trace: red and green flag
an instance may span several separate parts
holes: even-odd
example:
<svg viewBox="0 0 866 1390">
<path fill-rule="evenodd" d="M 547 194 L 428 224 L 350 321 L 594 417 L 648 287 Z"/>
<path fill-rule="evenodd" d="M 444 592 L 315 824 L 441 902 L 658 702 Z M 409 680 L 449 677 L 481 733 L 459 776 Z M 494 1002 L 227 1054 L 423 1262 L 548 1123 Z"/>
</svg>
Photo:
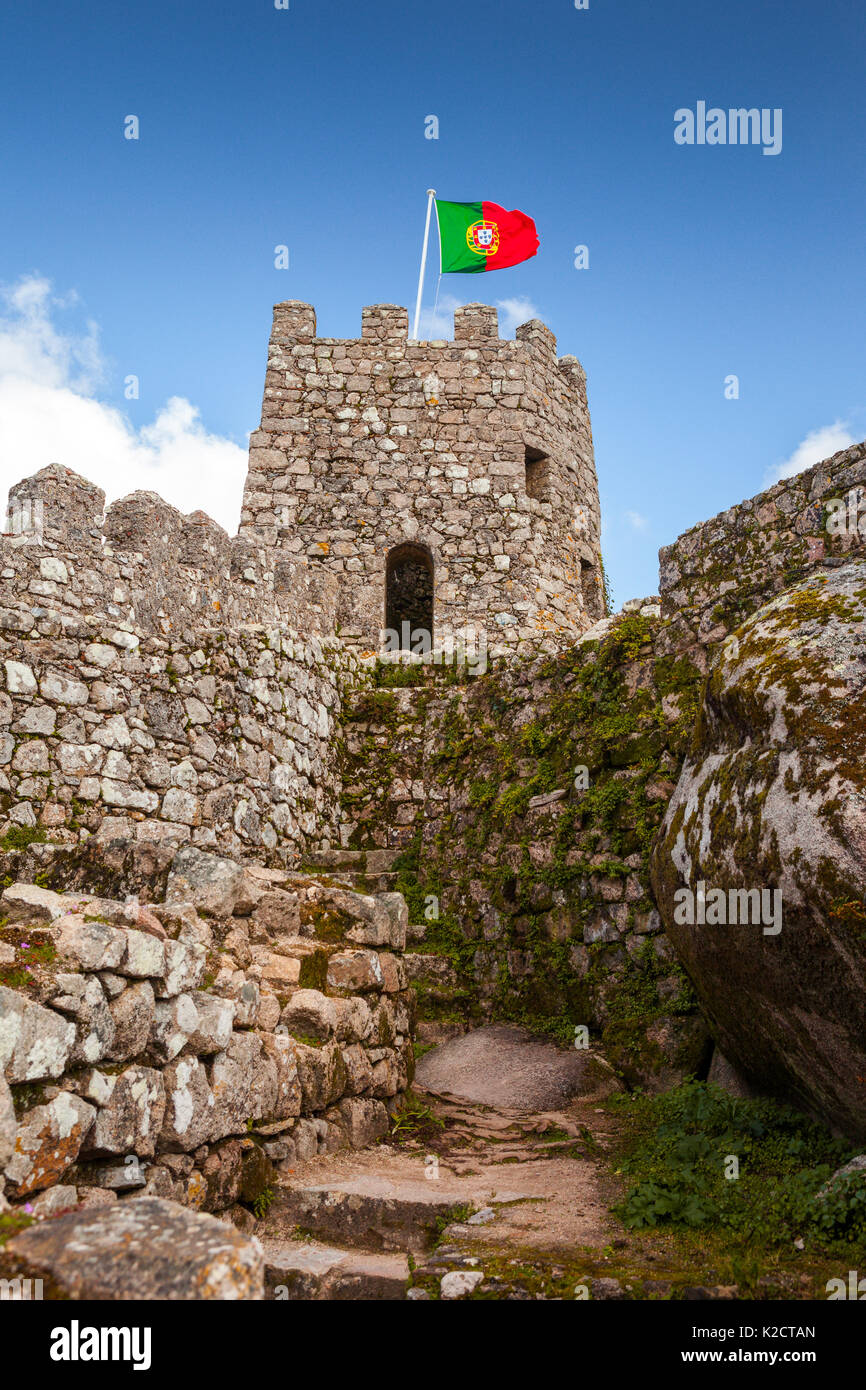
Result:
<svg viewBox="0 0 866 1390">
<path fill-rule="evenodd" d="M 440 241 L 442 273 L 475 273 L 510 267 L 530 258 L 537 253 L 539 242 L 534 221 L 519 210 L 508 211 L 495 203 L 487 202 L 458 203 L 436 199 Z"/>
</svg>

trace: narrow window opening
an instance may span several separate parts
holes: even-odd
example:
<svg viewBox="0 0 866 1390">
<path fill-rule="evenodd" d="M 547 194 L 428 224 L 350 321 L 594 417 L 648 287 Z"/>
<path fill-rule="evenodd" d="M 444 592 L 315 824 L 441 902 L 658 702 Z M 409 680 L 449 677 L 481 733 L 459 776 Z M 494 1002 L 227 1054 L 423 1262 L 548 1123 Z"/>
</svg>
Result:
<svg viewBox="0 0 866 1390">
<path fill-rule="evenodd" d="M 539 450 L 530 446 L 525 446 L 525 483 L 527 495 L 540 501 L 548 499 L 549 472 L 549 457 Z"/>
<path fill-rule="evenodd" d="M 386 586 L 385 603 L 386 647 L 390 650 L 408 650 L 424 654 L 432 649 L 433 631 L 434 569 L 432 555 L 424 546 L 406 543 L 397 546 L 388 553 L 386 564 Z"/>
<path fill-rule="evenodd" d="M 589 561 L 581 559 L 581 587 L 585 610 L 590 617 L 597 619 L 603 616 L 605 604 L 603 588 L 599 572 L 596 566 Z"/>
</svg>

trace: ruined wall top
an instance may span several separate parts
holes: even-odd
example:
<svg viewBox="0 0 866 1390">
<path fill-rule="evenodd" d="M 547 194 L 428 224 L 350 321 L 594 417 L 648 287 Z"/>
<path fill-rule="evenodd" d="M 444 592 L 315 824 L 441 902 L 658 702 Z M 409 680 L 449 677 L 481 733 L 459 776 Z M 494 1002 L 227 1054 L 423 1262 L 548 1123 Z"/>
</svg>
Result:
<svg viewBox="0 0 866 1390">
<path fill-rule="evenodd" d="M 700 657 L 748 617 L 750 613 L 812 570 L 840 566 L 848 554 L 866 550 L 866 441 L 862 441 L 691 528 L 659 553 L 662 612 L 668 623 L 666 640 L 672 646 Z"/>
<path fill-rule="evenodd" d="M 576 365 L 583 376 L 583 370 L 576 358 L 570 355 L 556 359 L 557 340 L 552 331 L 541 320 L 533 319 L 517 327 L 514 339 L 502 339 L 499 335 L 497 307 L 477 302 L 459 306 L 454 311 L 454 339 L 409 339 L 409 315 L 406 307 L 384 303 L 362 308 L 360 340 L 317 336 L 317 318 L 314 306 L 303 301 L 285 301 L 274 305 L 271 345 L 320 344 L 333 347 L 358 343 L 399 345 L 406 349 L 451 349 L 458 343 L 470 344 L 479 342 L 488 348 L 494 344 L 507 356 L 516 356 L 515 345 L 521 344 L 549 365 L 557 365 L 571 371 Z"/>
<path fill-rule="evenodd" d="M 0 541 L 0 605 L 21 620 L 28 604 L 41 622 L 90 616 L 158 636 L 184 631 L 276 624 L 309 634 L 340 634 L 377 649 L 384 620 L 387 557 L 407 542 L 431 558 L 437 636 L 485 633 L 495 651 L 554 633 L 568 640 L 602 612 L 598 495 L 583 369 L 573 355 L 557 358 L 556 337 L 537 319 L 518 327 L 515 339 L 500 339 L 496 308 L 472 303 L 455 311 L 454 340 L 411 341 L 407 309 L 390 303 L 364 307 L 359 339 L 318 338 L 314 307 L 293 300 L 274 307 L 261 428 L 252 435 L 240 531 L 234 540 L 201 510 L 185 515 L 151 491 L 136 491 L 106 507 L 102 489 L 60 464 L 52 464 L 10 489 L 7 531 Z"/>
<path fill-rule="evenodd" d="M 212 630 L 278 624 L 311 634 L 333 634 L 336 581 L 306 565 L 304 559 L 282 556 L 228 534 L 201 510 L 185 515 L 151 491 L 136 491 L 105 508 L 105 492 L 73 471 L 55 463 L 10 488 L 6 528 L 0 540 L 0 625 L 9 626 L 15 610 L 32 622 L 54 615 L 60 632 L 65 622 L 87 617 L 158 636 L 190 630 Z"/>
</svg>

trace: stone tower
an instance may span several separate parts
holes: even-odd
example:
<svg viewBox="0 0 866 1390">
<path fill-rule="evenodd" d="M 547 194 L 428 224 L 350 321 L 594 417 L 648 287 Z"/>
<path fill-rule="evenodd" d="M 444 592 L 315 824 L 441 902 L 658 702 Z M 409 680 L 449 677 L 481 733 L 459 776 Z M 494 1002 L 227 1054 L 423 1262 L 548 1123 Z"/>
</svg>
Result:
<svg viewBox="0 0 866 1390">
<path fill-rule="evenodd" d="M 484 634 L 492 650 L 517 647 L 544 634 L 575 635 L 604 613 L 599 543 L 599 502 L 584 371 L 575 356 L 557 357 L 555 336 L 537 319 L 518 327 L 515 341 L 499 339 L 496 308 L 473 303 L 455 311 L 454 341 L 409 342 L 407 309 L 385 303 L 363 309 L 361 339 L 317 338 L 315 310 L 308 304 L 289 300 L 274 307 L 261 426 L 252 436 L 239 536 L 337 578 L 336 629 L 377 649 L 387 628 L 403 634 L 432 629 L 433 644 Z"/>
</svg>

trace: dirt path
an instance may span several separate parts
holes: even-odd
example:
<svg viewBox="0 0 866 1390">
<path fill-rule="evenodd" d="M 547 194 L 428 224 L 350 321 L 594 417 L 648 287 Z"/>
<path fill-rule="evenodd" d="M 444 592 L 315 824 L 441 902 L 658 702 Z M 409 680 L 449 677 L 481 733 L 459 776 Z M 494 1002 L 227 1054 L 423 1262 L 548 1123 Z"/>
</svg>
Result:
<svg viewBox="0 0 866 1390">
<path fill-rule="evenodd" d="M 578 1246 L 604 1247 L 618 1231 L 598 1182 L 597 1140 L 588 1122 L 591 1118 L 586 1103 L 572 1102 L 566 1109 L 534 1114 L 455 1100 L 417 1087 L 416 1091 L 444 1126 L 411 1146 L 430 1171 L 430 1156 L 435 1156 L 440 1181 L 461 1184 L 476 1202 L 482 1197 L 495 1214 L 486 1222 L 465 1228 L 479 1244 L 501 1246 L 508 1243 L 553 1254 L 573 1251 Z M 511 1200 L 500 1194 L 506 1185 L 521 1195 Z"/>
<path fill-rule="evenodd" d="M 274 1297 L 333 1299 L 514 1299 L 731 1298 L 738 1294 L 708 1249 L 680 1249 L 672 1232 L 626 1232 L 610 1210 L 623 1191 L 613 1166 L 618 1144 L 617 1120 L 600 1101 L 621 1087 L 603 1060 L 589 1052 L 578 1056 L 514 1027 L 490 1026 L 445 1043 L 421 1059 L 407 1107 L 399 1112 L 389 1141 L 364 1150 L 322 1155 L 293 1171 L 257 1232 L 265 1242 L 268 1282 Z"/>
<path fill-rule="evenodd" d="M 543 1297 L 574 1297 L 573 1282 L 584 1274 L 586 1251 L 595 1266 L 621 1231 L 609 1211 L 610 1195 L 600 1178 L 606 1116 L 598 1107 L 599 1096 L 619 1087 L 613 1077 L 590 1056 L 574 1056 L 517 1028 L 491 1027 L 449 1042 L 421 1060 L 411 1103 L 398 1119 L 391 1141 L 368 1149 L 320 1156 L 295 1169 L 258 1232 L 265 1242 L 271 1286 L 297 1298 L 400 1297 L 418 1298 L 448 1296 L 446 1275 L 484 1273 L 484 1295 L 525 1297 L 527 1278 Z M 560 1295 L 552 1286 L 558 1278 L 568 1287 Z M 405 1278 L 394 1260 L 405 1259 Z"/>
</svg>

